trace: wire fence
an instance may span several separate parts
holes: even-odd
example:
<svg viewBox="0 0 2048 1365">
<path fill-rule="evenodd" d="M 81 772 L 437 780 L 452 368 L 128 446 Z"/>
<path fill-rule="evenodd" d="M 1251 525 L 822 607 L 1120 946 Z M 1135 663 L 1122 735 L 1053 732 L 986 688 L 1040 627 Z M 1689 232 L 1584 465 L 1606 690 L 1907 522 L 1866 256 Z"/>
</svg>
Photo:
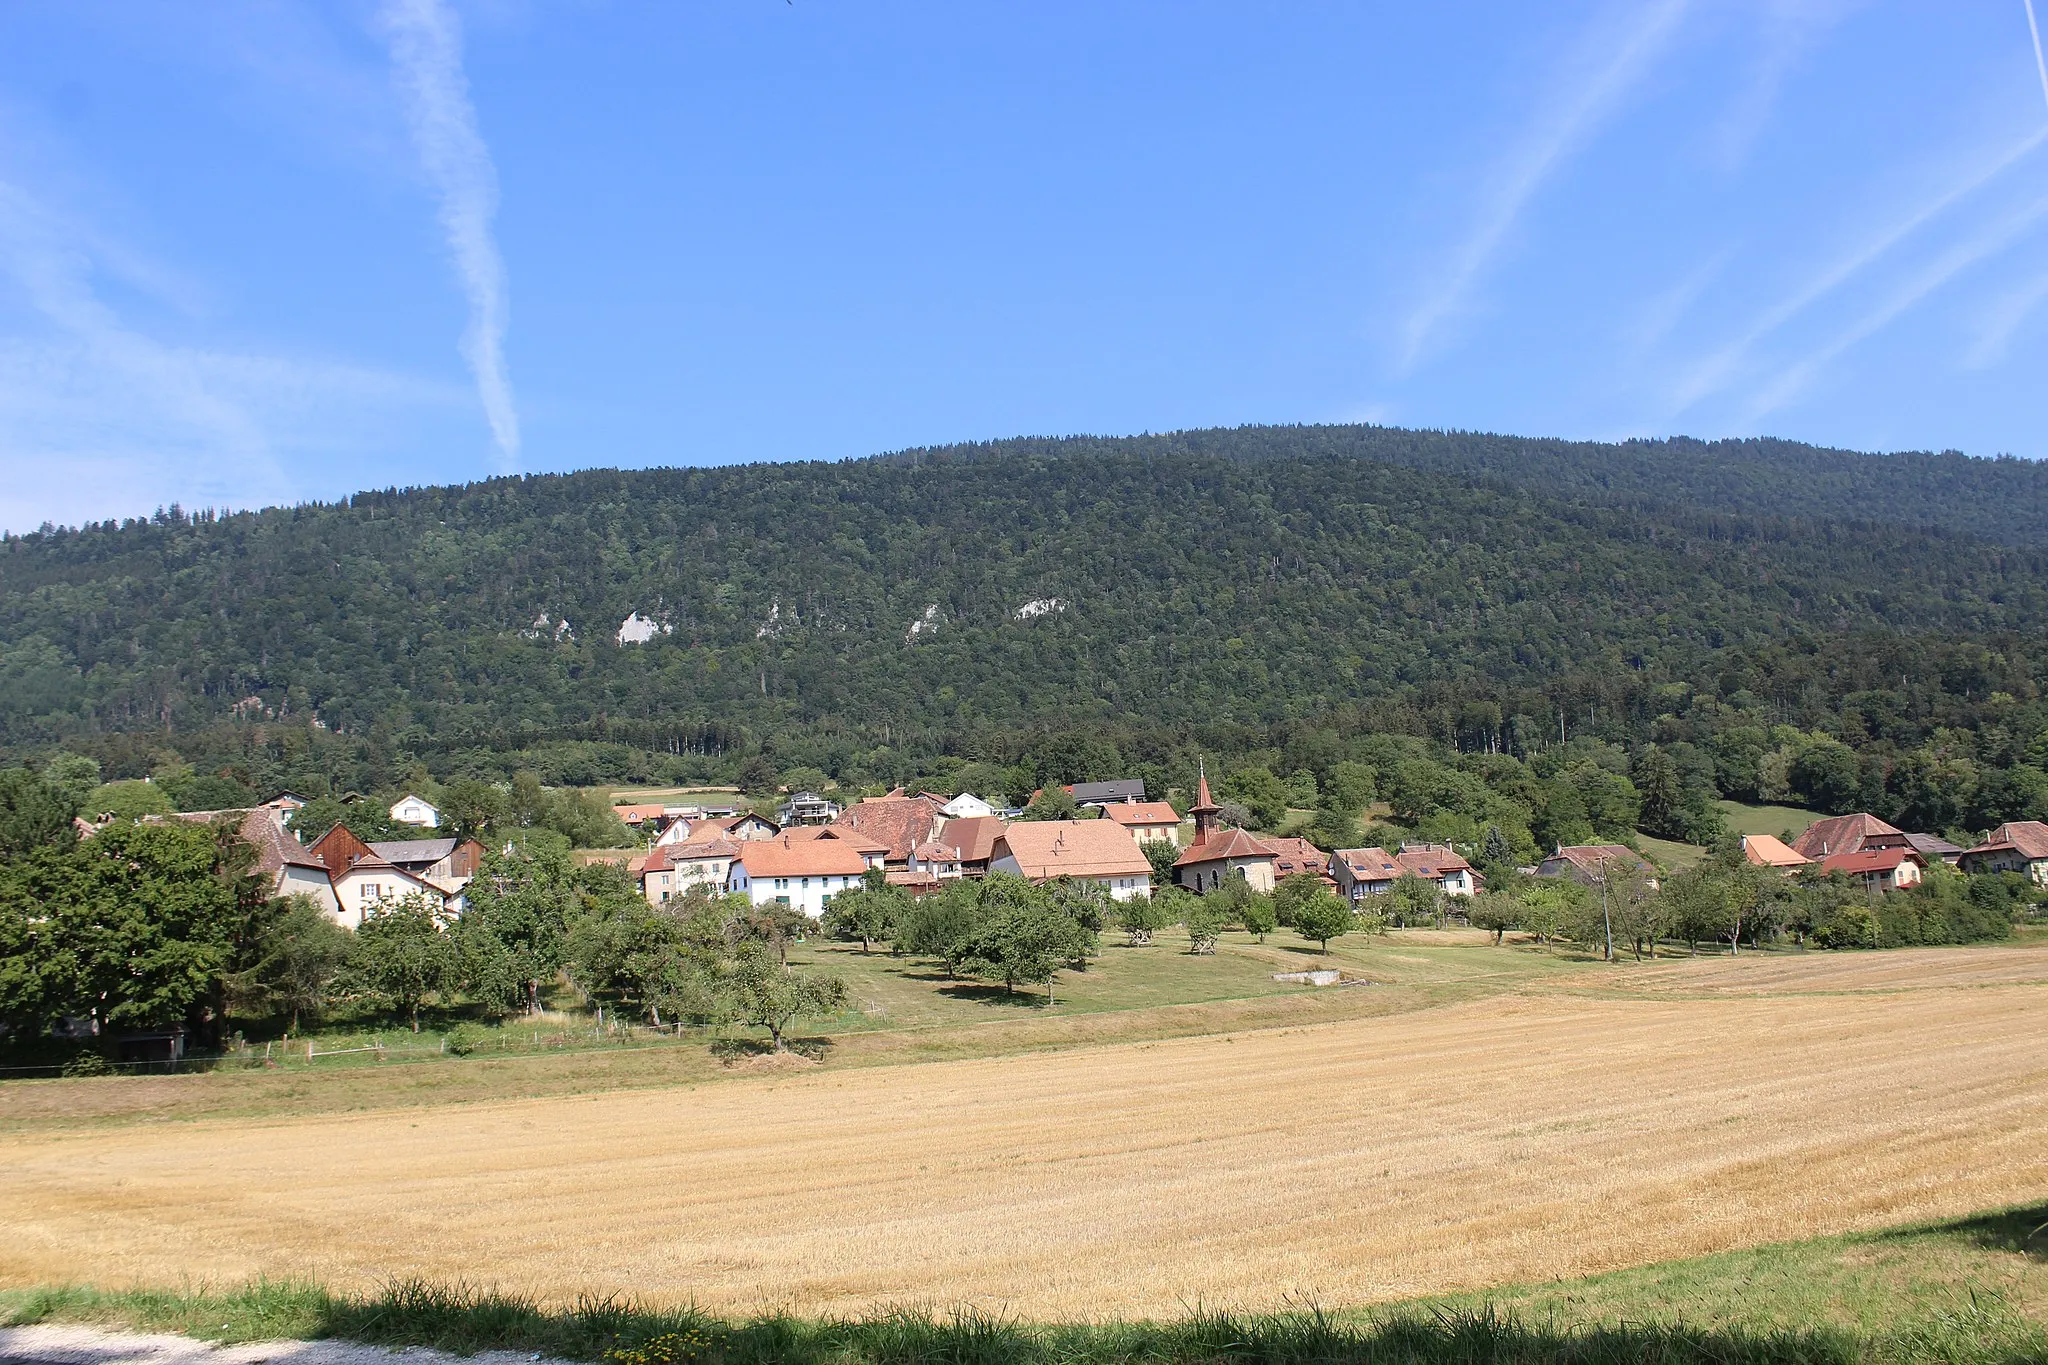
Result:
<svg viewBox="0 0 2048 1365">
<path fill-rule="evenodd" d="M 370 1056 L 378 1063 L 409 1064 L 452 1056 L 520 1057 L 561 1051 L 636 1050 L 667 1046 L 704 1032 L 696 1029 L 686 1034 L 635 1028 L 592 1030 L 588 1039 L 566 1031 L 533 1031 L 530 1043 L 516 1044 L 504 1036 L 451 1047 L 446 1035 L 433 1044 L 387 1043 L 379 1039 L 361 1045 L 323 1047 L 319 1039 L 284 1039 L 208 1053 L 186 1053 L 173 1058 L 114 1060 L 96 1052 L 51 1063 L 0 1065 L 0 1079 L 27 1079 L 106 1074 L 175 1074 L 235 1070 L 257 1070 L 316 1065 L 321 1059 Z"/>
</svg>

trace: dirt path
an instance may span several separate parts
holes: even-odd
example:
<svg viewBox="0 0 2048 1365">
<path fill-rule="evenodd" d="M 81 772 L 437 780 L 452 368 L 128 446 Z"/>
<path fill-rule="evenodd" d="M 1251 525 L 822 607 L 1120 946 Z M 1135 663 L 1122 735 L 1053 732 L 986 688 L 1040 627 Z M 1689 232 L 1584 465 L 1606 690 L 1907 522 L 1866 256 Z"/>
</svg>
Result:
<svg viewBox="0 0 2048 1365">
<path fill-rule="evenodd" d="M 532 1365 L 537 1358 L 524 1353 L 486 1352 L 468 1358 L 417 1347 L 397 1351 L 341 1341 L 278 1341 L 221 1346 L 180 1336 L 120 1332 L 79 1325 L 39 1325 L 0 1329 L 0 1365 L 392 1365 L 401 1359 L 409 1365 Z M 567 1365 L 550 1359 L 544 1365 Z"/>
</svg>

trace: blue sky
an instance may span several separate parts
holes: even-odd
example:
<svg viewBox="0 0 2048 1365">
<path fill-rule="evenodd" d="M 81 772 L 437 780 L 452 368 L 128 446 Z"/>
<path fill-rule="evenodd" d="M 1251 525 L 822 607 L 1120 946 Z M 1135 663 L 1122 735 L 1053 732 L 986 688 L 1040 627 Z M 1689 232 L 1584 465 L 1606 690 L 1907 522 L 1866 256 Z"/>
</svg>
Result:
<svg viewBox="0 0 2048 1365">
<path fill-rule="evenodd" d="M 400 0 L 182 5 L 15 0 L 0 10 L 0 528 L 145 513 L 162 504 L 249 506 L 529 470 L 855 456 L 909 445 L 1034 433 L 1118 433 L 1247 422 L 1362 421 L 1584 437 L 1773 434 L 1854 447 L 2048 455 L 2048 96 L 2021 1 L 1692 0 L 1525 4 L 935 3 L 785 0 Z"/>
</svg>

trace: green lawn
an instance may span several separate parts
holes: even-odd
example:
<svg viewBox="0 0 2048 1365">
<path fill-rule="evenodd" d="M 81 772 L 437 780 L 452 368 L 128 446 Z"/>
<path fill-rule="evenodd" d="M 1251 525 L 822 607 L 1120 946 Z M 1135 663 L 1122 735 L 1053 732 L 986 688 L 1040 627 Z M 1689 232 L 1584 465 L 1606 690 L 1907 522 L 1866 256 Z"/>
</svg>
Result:
<svg viewBox="0 0 2048 1365">
<path fill-rule="evenodd" d="M 1767 834 L 1782 837 L 1788 829 L 1795 837 L 1816 821 L 1827 817 L 1820 812 L 1784 805 L 1751 805 L 1723 799 L 1719 804 L 1727 814 L 1729 827 L 1736 834 Z"/>
<path fill-rule="evenodd" d="M 1900 1229 L 1780 1244 L 1536 1285 L 1519 1285 L 1368 1308 L 1305 1303 L 1287 1314 L 1241 1316 L 1199 1308 L 1165 1322 L 1032 1323 L 968 1306 L 945 1312 L 905 1308 L 868 1317 L 818 1320 L 775 1315 L 739 1322 L 608 1298 L 553 1312 L 517 1296 L 454 1285 L 399 1282 L 370 1295 L 336 1295 L 309 1284 L 267 1281 L 235 1290 L 99 1290 L 75 1287 L 0 1291 L 0 1325 L 78 1320 L 227 1341 L 339 1338 L 390 1346 L 425 1345 L 462 1352 L 501 1349 L 635 1365 L 692 1365 L 697 1362 L 877 1365 L 922 1361 L 1056 1365 L 1163 1365 L 1213 1361 L 1387 1362 L 1391 1365 L 1650 1362 L 1820 1363 L 1940 1361 L 1955 1365 L 2015 1365 L 2048 1359 L 2048 1270 L 2040 1230 L 2048 1209 L 2034 1206 Z"/>
<path fill-rule="evenodd" d="M 1706 855 L 1707 850 L 1700 846 L 1643 835 L 1639 835 L 1638 842 L 1644 854 L 1667 871 L 1678 871 L 1695 865 Z"/>
<path fill-rule="evenodd" d="M 1492 947 L 1483 933 L 1423 930 L 1382 936 L 1350 935 L 1333 941 L 1327 951 L 1283 928 L 1261 943 L 1239 930 L 1224 933 L 1214 954 L 1191 955 L 1183 929 L 1160 930 L 1150 945 L 1132 947 L 1120 930 L 1104 930 L 1102 953 L 1082 971 L 1063 970 L 1054 981 L 1052 1010 L 1062 1015 L 1081 1015 L 1302 993 L 1310 987 L 1272 980 L 1275 974 L 1321 965 L 1339 967 L 1349 975 L 1389 986 L 1460 987 L 1478 994 L 1561 972 L 1581 971 L 1583 966 L 1548 951 Z M 924 959 L 892 957 L 882 946 L 864 955 L 859 946 L 817 937 L 792 948 L 791 961 L 840 975 L 849 986 L 850 1009 L 806 1031 L 833 1033 L 969 1024 L 1047 1010 L 1045 987 L 1032 985 L 1007 994 L 1000 984 L 948 980 L 941 965 Z"/>
</svg>

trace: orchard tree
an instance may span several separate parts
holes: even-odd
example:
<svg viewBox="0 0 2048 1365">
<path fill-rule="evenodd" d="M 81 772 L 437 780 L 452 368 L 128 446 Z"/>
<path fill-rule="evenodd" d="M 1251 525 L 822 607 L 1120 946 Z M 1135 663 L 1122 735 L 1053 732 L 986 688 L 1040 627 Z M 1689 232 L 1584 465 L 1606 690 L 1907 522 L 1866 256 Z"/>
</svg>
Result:
<svg viewBox="0 0 2048 1365">
<path fill-rule="evenodd" d="M 1004 983 L 1006 993 L 1013 993 L 1018 984 L 1045 984 L 1048 1004 L 1054 1003 L 1052 978 L 1067 963 L 1085 956 L 1092 946 L 1093 934 L 1066 914 L 1040 905 L 1012 905 L 985 918 L 966 939 L 958 969 L 968 975 Z"/>
<path fill-rule="evenodd" d="M 481 998 L 517 1004 L 530 1014 L 540 1012 L 542 987 L 565 965 L 570 920 L 579 903 L 578 874 L 567 853 L 542 840 L 527 839 L 505 851 L 488 851 L 467 889 L 468 909 L 461 919 L 460 935 L 472 988 Z"/>
<path fill-rule="evenodd" d="M 1439 883 L 1411 874 L 1403 874 L 1395 879 L 1390 893 L 1392 914 L 1396 922 L 1405 926 L 1433 921 L 1442 928 L 1445 914 L 1445 896 Z"/>
<path fill-rule="evenodd" d="M 913 900 L 895 929 L 892 946 L 899 952 L 936 959 L 944 964 L 948 977 L 958 976 L 970 937 L 982 921 L 981 889 L 995 879 L 992 875 L 979 886 L 964 879 L 956 880 L 936 894 Z"/>
<path fill-rule="evenodd" d="M 1184 894 L 1185 902 L 1181 908 L 1180 921 L 1184 926 L 1189 938 L 1189 953 L 1196 955 L 1213 954 L 1227 921 L 1225 913 L 1206 898 Z"/>
<path fill-rule="evenodd" d="M 844 983 L 837 977 L 788 970 L 765 944 L 749 942 L 742 945 L 725 973 L 722 992 L 729 1016 L 736 1021 L 768 1029 L 776 1053 L 789 1051 L 785 1033 L 799 1019 L 828 1015 L 843 1006 L 848 994 Z"/>
<path fill-rule="evenodd" d="M 1129 946 L 1142 946 L 1149 945 L 1155 932 L 1176 922 L 1176 918 L 1162 898 L 1151 896 L 1135 896 L 1117 904 L 1113 912 L 1115 923 L 1127 933 Z"/>
<path fill-rule="evenodd" d="M 1293 929 L 1304 938 L 1317 941 L 1321 950 L 1326 952 L 1330 941 L 1351 931 L 1354 926 L 1354 915 L 1350 906 L 1334 893 L 1319 888 L 1319 894 L 1296 905 L 1293 911 Z"/>
<path fill-rule="evenodd" d="M 911 898 L 898 887 L 865 884 L 860 888 L 843 891 L 833 896 L 825 911 L 822 922 L 824 930 L 842 939 L 859 941 L 863 955 L 870 953 L 872 942 L 891 940 L 910 909 Z"/>
<path fill-rule="evenodd" d="M 1279 924 L 1293 926 L 1295 909 L 1327 890 L 1320 878 L 1306 872 L 1292 874 L 1280 880 L 1271 894 L 1271 899 Z M 1257 895 L 1246 884 L 1246 891 Z"/>
<path fill-rule="evenodd" d="M 1473 927 L 1492 932 L 1495 946 L 1500 946 L 1507 931 L 1523 927 L 1524 904 L 1514 897 L 1497 891 L 1485 891 L 1474 897 L 1468 909 L 1468 919 Z"/>
<path fill-rule="evenodd" d="M 353 992 L 407 1018 L 414 1033 L 419 1032 L 421 1011 L 428 999 L 453 986 L 460 962 L 453 938 L 442 929 L 437 908 L 418 892 L 366 914 L 356 933 L 355 947 L 348 964 L 348 979 Z"/>
<path fill-rule="evenodd" d="M 1273 897 L 1252 891 L 1237 907 L 1234 917 L 1258 942 L 1263 943 L 1265 936 L 1280 925 Z"/>
</svg>

